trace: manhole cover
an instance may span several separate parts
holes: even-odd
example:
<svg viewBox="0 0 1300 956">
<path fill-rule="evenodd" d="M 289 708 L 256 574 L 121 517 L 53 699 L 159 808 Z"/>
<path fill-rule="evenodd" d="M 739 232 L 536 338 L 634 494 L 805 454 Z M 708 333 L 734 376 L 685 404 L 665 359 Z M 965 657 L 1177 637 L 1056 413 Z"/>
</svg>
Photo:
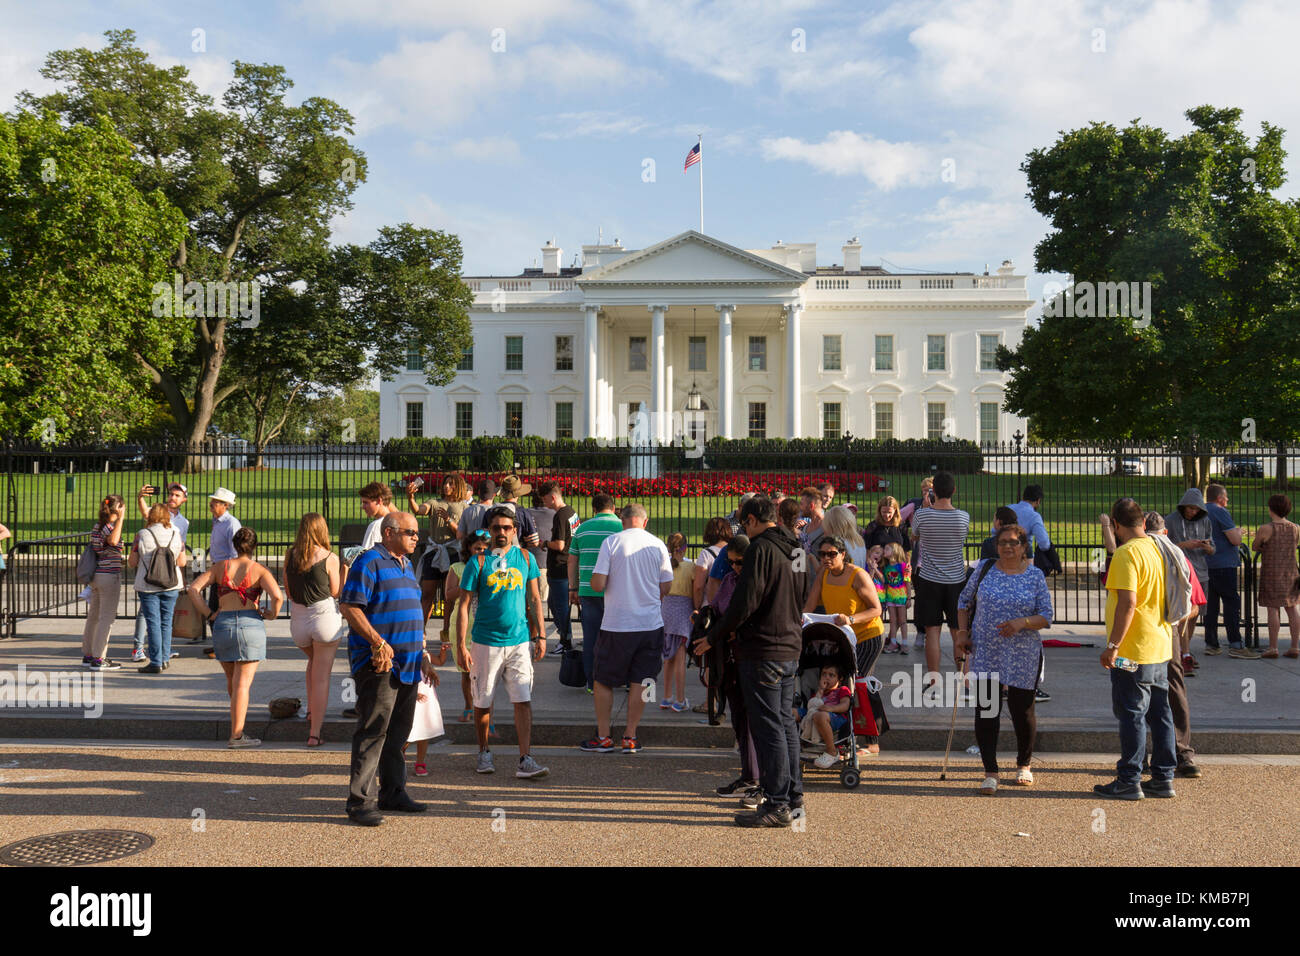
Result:
<svg viewBox="0 0 1300 956">
<path fill-rule="evenodd" d="M 150 835 L 134 831 L 100 829 L 71 831 L 28 838 L 0 848 L 0 863 L 17 866 L 81 866 L 114 860 L 135 854 L 151 847 L 155 841 Z"/>
</svg>

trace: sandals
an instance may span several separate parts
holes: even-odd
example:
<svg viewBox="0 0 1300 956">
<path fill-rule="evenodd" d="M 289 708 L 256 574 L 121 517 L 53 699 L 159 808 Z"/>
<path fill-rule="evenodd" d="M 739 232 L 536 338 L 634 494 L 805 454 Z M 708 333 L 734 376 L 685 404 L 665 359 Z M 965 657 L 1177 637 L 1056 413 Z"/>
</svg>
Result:
<svg viewBox="0 0 1300 956">
<path fill-rule="evenodd" d="M 322 743 L 322 739 L 317 735 L 309 735 L 306 744 L 307 747 L 312 748 L 319 747 Z"/>
<path fill-rule="evenodd" d="M 1261 659 L 1276 659 L 1280 656 L 1278 650 L 1274 648 L 1263 651 L 1260 655 Z"/>
<path fill-rule="evenodd" d="M 998 778 L 994 776 L 986 776 L 984 780 L 977 791 L 980 795 L 991 796 L 996 794 L 998 787 Z"/>
<path fill-rule="evenodd" d="M 1283 654 L 1284 657 L 1293 659 L 1300 658 L 1300 649 L 1292 648 Z"/>
<path fill-rule="evenodd" d="M 428 772 L 426 764 L 417 762 L 414 767 L 414 772 L 416 776 L 424 776 L 428 775 Z"/>
<path fill-rule="evenodd" d="M 463 723 L 471 722 L 473 717 L 473 709 L 467 708 L 463 710 L 458 722 Z"/>
<path fill-rule="evenodd" d="M 1034 781 L 1031 769 L 1028 767 L 1022 767 L 1018 769 L 1017 777 L 1014 782 L 1017 786 L 1021 786 L 1025 787 L 1032 786 Z"/>
</svg>

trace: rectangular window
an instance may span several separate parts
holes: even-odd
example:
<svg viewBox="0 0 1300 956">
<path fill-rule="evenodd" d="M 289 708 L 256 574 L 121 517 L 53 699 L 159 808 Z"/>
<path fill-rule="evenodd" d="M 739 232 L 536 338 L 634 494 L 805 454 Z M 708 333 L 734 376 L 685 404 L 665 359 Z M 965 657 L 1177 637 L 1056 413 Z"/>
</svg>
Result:
<svg viewBox="0 0 1300 956">
<path fill-rule="evenodd" d="M 824 335 L 823 340 L 823 371 L 842 371 L 841 351 L 842 339 L 841 335 Z"/>
<path fill-rule="evenodd" d="M 423 402 L 407 402 L 406 407 L 406 437 L 423 437 L 424 425 L 424 407 Z"/>
<path fill-rule="evenodd" d="M 523 362 L 523 336 L 506 336 L 505 371 L 522 371 L 524 367 Z"/>
<path fill-rule="evenodd" d="M 574 369 L 573 352 L 573 336 L 556 336 L 555 370 L 560 371 L 570 371 Z"/>
<path fill-rule="evenodd" d="M 823 408 L 823 438 L 828 439 L 840 439 L 842 434 L 841 403 L 824 403 Z"/>
<path fill-rule="evenodd" d="M 927 438 L 931 440 L 941 440 L 944 435 L 944 423 L 946 416 L 946 403 L 927 403 Z"/>
<path fill-rule="evenodd" d="M 750 336 L 748 355 L 749 359 L 748 370 L 752 372 L 767 370 L 767 341 L 765 336 Z"/>
<path fill-rule="evenodd" d="M 408 346 L 406 356 L 406 371 L 423 371 L 425 367 L 424 358 L 419 346 Z"/>
<path fill-rule="evenodd" d="M 875 371 L 894 371 L 894 347 L 892 334 L 875 336 Z"/>
<path fill-rule="evenodd" d="M 1000 338 L 994 334 L 979 334 L 979 371 L 997 371 L 996 353 Z"/>
<path fill-rule="evenodd" d="M 946 371 L 946 337 L 942 335 L 927 335 L 927 371 Z"/>
<path fill-rule="evenodd" d="M 568 439 L 573 437 L 573 402 L 557 402 L 555 410 L 555 437 L 559 439 L 563 438 Z"/>
<path fill-rule="evenodd" d="M 457 438 L 469 439 L 473 437 L 473 404 L 469 402 L 456 402 L 455 407 L 455 432 Z"/>
<path fill-rule="evenodd" d="M 894 407 L 892 403 L 884 403 L 878 402 L 875 406 L 875 438 L 882 440 L 894 438 Z"/>
<path fill-rule="evenodd" d="M 761 402 L 751 402 L 748 406 L 748 429 L 750 438 L 766 439 L 766 404 Z"/>
<path fill-rule="evenodd" d="M 523 402 L 505 402 L 505 437 L 512 438 L 523 438 Z"/>
<path fill-rule="evenodd" d="M 981 443 L 993 444 L 999 441 L 999 403 L 980 403 L 980 439 Z"/>
<path fill-rule="evenodd" d="M 688 371 L 707 371 L 707 351 L 706 344 L 707 340 L 705 336 L 689 336 Z"/>
<path fill-rule="evenodd" d="M 457 368 L 458 371 L 474 371 L 474 348 L 472 343 L 471 345 L 462 350 L 461 356 Z"/>
<path fill-rule="evenodd" d="M 629 338 L 628 371 L 647 371 L 647 338 L 643 336 L 634 336 Z"/>
</svg>

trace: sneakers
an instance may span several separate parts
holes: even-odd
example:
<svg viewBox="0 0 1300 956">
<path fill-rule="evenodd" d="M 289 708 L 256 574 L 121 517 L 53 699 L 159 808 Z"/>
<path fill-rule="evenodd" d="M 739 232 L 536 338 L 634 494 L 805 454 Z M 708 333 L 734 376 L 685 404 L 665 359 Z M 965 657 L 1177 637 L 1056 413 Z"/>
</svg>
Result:
<svg viewBox="0 0 1300 956">
<path fill-rule="evenodd" d="M 675 702 L 670 698 L 664 698 L 659 701 L 659 708 L 663 710 L 669 710 L 673 708 Z"/>
<path fill-rule="evenodd" d="M 613 751 L 615 748 L 612 738 L 609 736 L 600 737 L 598 736 L 583 742 L 579 745 L 581 750 L 585 752 L 591 752 L 604 753 Z"/>
<path fill-rule="evenodd" d="M 671 709 L 677 713 L 681 713 L 690 709 L 690 703 L 688 698 L 684 698 L 673 703 Z"/>
<path fill-rule="evenodd" d="M 417 776 L 427 776 L 428 774 L 427 764 L 417 762 L 414 767 L 414 774 Z"/>
<path fill-rule="evenodd" d="M 1178 763 L 1175 772 L 1175 776 L 1190 779 L 1198 779 L 1202 776 L 1202 772 L 1199 766 L 1194 763 L 1191 759 L 1184 759 Z"/>
<path fill-rule="evenodd" d="M 549 769 L 538 764 L 530 753 L 520 758 L 516 773 L 516 777 L 521 778 L 538 778 L 546 776 L 549 772 Z"/>
<path fill-rule="evenodd" d="M 480 751 L 477 759 L 476 772 L 482 774 L 487 774 L 494 773 L 493 759 L 490 751 Z"/>
<path fill-rule="evenodd" d="M 1161 798 L 1172 798 L 1177 796 L 1171 782 L 1165 782 L 1145 781 L 1141 783 L 1141 791 L 1146 797 Z"/>
<path fill-rule="evenodd" d="M 147 655 L 142 648 L 137 648 L 132 651 L 131 661 L 134 663 L 145 663 L 148 659 Z"/>
<path fill-rule="evenodd" d="M 750 809 L 756 809 L 763 803 L 763 793 L 760 787 L 754 786 L 746 790 L 739 800 L 740 806 Z"/>
<path fill-rule="evenodd" d="M 1116 780 L 1106 784 L 1099 784 L 1094 786 L 1093 791 L 1098 795 L 1114 799 L 1134 801 L 1143 799 L 1145 795 L 1143 788 L 1136 784 L 1125 785 Z"/>
<path fill-rule="evenodd" d="M 747 780 L 742 777 L 738 778 L 727 784 L 716 788 L 715 792 L 719 795 L 724 796 L 729 796 L 740 790 L 748 790 L 757 788 L 757 781 Z"/>
<path fill-rule="evenodd" d="M 909 654 L 910 648 L 906 641 L 904 641 L 899 643 L 898 648 L 898 653 L 901 655 L 905 655 Z"/>
<path fill-rule="evenodd" d="M 179 652 L 171 651 L 169 659 L 176 659 L 181 656 Z"/>
<path fill-rule="evenodd" d="M 1206 647 L 1205 654 L 1209 656 L 1217 656 L 1223 653 L 1221 646 L 1216 646 L 1212 647 Z"/>
<path fill-rule="evenodd" d="M 639 744 L 636 737 L 630 737 L 626 736 L 622 738 L 622 753 L 627 754 L 634 754 L 640 752 L 642 748 Z"/>
<path fill-rule="evenodd" d="M 81 661 L 83 667 L 91 667 L 94 663 L 96 659 L 90 656 L 83 656 L 82 663 Z"/>
<path fill-rule="evenodd" d="M 813 761 L 813 766 L 820 770 L 829 770 L 838 763 L 840 762 L 840 754 L 822 753 L 817 759 Z"/>
<path fill-rule="evenodd" d="M 887 641 L 882 649 L 882 653 L 898 653 L 898 646 L 896 642 L 891 639 Z"/>
<path fill-rule="evenodd" d="M 789 828 L 792 823 L 792 814 L 788 807 L 774 807 L 769 804 L 765 804 L 752 814 L 737 814 L 734 820 L 737 826 L 748 828 Z"/>
<path fill-rule="evenodd" d="M 350 821 L 358 825 L 370 827 L 380 826 L 383 822 L 384 818 L 377 809 L 364 809 L 355 811 L 349 811 L 347 815 Z"/>
<path fill-rule="evenodd" d="M 1040 688 L 1035 690 L 1035 702 L 1038 703 L 1050 701 L 1052 699 L 1050 694 L 1049 694 Z"/>
<path fill-rule="evenodd" d="M 93 670 L 117 670 L 121 669 L 121 665 L 106 658 L 93 659 L 86 666 Z"/>
<path fill-rule="evenodd" d="M 996 794 L 999 784 L 998 777 L 989 775 L 985 777 L 977 792 L 981 795 L 991 796 Z"/>
<path fill-rule="evenodd" d="M 239 737 L 231 738 L 228 743 L 228 749 L 242 749 L 260 746 L 262 742 L 260 739 L 251 737 L 246 734 L 241 734 Z"/>
<path fill-rule="evenodd" d="M 1230 658 L 1250 660 L 1257 660 L 1261 658 L 1261 654 L 1248 648 L 1242 647 L 1230 647 L 1227 654 Z"/>
</svg>

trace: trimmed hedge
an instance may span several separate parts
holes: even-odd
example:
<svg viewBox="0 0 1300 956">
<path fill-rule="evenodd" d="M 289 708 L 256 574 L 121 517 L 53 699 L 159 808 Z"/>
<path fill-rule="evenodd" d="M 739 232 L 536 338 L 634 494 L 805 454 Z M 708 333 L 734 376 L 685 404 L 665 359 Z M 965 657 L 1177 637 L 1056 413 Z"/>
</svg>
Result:
<svg viewBox="0 0 1300 956">
<path fill-rule="evenodd" d="M 980 472 L 984 461 L 978 444 L 964 440 L 945 441 L 847 438 L 839 440 L 811 439 L 726 439 L 714 437 L 701 455 L 697 449 L 694 456 L 680 446 L 664 446 L 655 450 L 661 470 L 684 471 L 710 469 L 737 471 L 823 470 L 832 466 L 840 472 L 902 472 L 925 473 L 935 470 L 964 474 Z M 379 455 L 383 469 L 422 473 L 470 472 L 496 474 L 515 472 L 539 473 L 559 469 L 607 472 L 627 471 L 633 451 L 625 444 L 601 446 L 596 439 L 546 439 L 535 435 L 517 439 L 492 436 L 471 438 L 395 438 L 383 444 Z"/>
</svg>

